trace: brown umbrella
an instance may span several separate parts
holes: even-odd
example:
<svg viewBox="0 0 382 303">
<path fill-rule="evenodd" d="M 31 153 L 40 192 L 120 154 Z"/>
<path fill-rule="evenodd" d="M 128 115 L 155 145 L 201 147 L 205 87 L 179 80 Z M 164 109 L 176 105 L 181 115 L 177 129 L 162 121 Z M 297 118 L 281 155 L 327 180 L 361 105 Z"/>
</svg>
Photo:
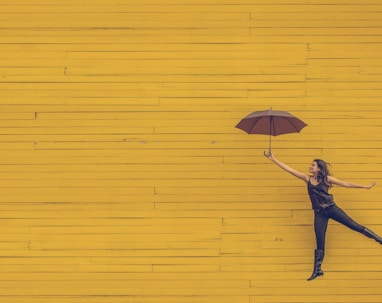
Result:
<svg viewBox="0 0 382 303">
<path fill-rule="evenodd" d="M 276 136 L 289 133 L 296 133 L 301 131 L 307 124 L 288 112 L 284 111 L 279 111 L 270 109 L 270 110 L 261 111 L 257 111 L 250 114 L 241 120 L 236 126 L 238 128 L 250 134 L 259 134 L 270 135 L 269 147 L 269 151 L 271 151 L 271 136 Z"/>
</svg>

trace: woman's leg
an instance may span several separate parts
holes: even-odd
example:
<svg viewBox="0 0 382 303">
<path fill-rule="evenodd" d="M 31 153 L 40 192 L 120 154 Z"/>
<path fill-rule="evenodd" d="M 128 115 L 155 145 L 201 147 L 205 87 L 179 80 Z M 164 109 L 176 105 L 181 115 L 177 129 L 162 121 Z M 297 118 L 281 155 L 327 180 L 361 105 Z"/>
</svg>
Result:
<svg viewBox="0 0 382 303">
<path fill-rule="evenodd" d="M 370 238 L 375 240 L 377 242 L 381 244 L 382 244 L 382 238 L 378 235 L 376 234 L 372 231 L 367 228 L 365 228 L 363 232 L 364 235 Z"/>
<path fill-rule="evenodd" d="M 382 238 L 364 226 L 360 224 L 355 221 L 340 208 L 338 206 L 334 206 L 330 208 L 329 208 L 327 212 L 327 214 L 329 217 L 342 224 L 353 230 L 363 234 L 368 237 L 373 239 L 381 244 L 382 244 Z"/>
<path fill-rule="evenodd" d="M 355 231 L 362 233 L 364 230 L 366 228 L 355 221 L 340 208 L 337 206 L 333 206 L 328 209 L 327 210 L 327 216 L 340 223 Z"/>
<path fill-rule="evenodd" d="M 321 268 L 322 263 L 324 258 L 325 240 L 326 232 L 329 218 L 325 216 L 324 212 L 315 212 L 314 227 L 315 231 L 317 248 L 314 252 L 314 266 L 313 271 L 311 277 L 307 279 L 309 281 L 314 279 L 319 276 L 321 276 L 324 274 Z"/>
<path fill-rule="evenodd" d="M 314 228 L 316 237 L 316 241 L 317 249 L 324 251 L 325 249 L 325 240 L 329 217 L 325 216 L 326 212 L 325 210 L 319 212 L 315 212 L 314 223 Z"/>
</svg>

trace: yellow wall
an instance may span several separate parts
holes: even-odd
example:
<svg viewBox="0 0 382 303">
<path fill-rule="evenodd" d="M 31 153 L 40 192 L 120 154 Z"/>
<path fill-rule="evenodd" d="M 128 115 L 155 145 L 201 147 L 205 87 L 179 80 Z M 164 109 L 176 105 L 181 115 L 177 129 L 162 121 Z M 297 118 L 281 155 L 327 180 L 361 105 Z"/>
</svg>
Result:
<svg viewBox="0 0 382 303">
<path fill-rule="evenodd" d="M 378 0 L 108 0 L 0 0 L 0 302 L 12 303 L 265 303 L 382 302 L 382 246 L 333 222 L 329 227 L 324 278 L 306 282 L 311 272 L 314 244 L 312 213 L 304 184 L 276 168 L 262 155 L 268 144 L 267 136 L 249 136 L 233 126 L 249 112 L 270 108 L 290 111 L 310 125 L 300 133 L 273 138 L 274 153 L 282 160 L 304 172 L 313 158 L 322 157 L 331 163 L 335 177 L 361 183 L 379 180 L 382 167 L 382 39 L 382 2 Z M 337 202 L 361 223 L 382 234 L 382 215 L 381 186 L 370 191 L 333 188 Z"/>
</svg>

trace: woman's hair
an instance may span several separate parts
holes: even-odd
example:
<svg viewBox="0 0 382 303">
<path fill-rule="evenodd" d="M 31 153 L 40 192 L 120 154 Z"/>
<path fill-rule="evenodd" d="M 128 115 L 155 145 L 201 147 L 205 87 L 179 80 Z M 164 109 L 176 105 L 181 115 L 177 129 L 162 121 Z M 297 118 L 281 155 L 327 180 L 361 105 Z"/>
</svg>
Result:
<svg viewBox="0 0 382 303">
<path fill-rule="evenodd" d="M 316 162 L 318 167 L 320 170 L 318 173 L 317 178 L 319 182 L 323 182 L 327 185 L 330 186 L 332 185 L 328 182 L 327 177 L 331 175 L 330 174 L 329 168 L 330 164 L 321 159 L 315 159 L 314 161 Z"/>
</svg>

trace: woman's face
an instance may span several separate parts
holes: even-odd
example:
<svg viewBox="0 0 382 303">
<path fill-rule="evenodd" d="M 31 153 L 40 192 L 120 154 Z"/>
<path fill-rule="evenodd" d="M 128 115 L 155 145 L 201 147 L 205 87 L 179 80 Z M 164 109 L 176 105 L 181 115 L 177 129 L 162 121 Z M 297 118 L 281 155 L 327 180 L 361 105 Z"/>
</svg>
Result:
<svg viewBox="0 0 382 303">
<path fill-rule="evenodd" d="M 320 169 L 319 169 L 316 161 L 313 161 L 309 167 L 309 172 L 312 173 L 316 173 L 320 171 Z"/>
</svg>

